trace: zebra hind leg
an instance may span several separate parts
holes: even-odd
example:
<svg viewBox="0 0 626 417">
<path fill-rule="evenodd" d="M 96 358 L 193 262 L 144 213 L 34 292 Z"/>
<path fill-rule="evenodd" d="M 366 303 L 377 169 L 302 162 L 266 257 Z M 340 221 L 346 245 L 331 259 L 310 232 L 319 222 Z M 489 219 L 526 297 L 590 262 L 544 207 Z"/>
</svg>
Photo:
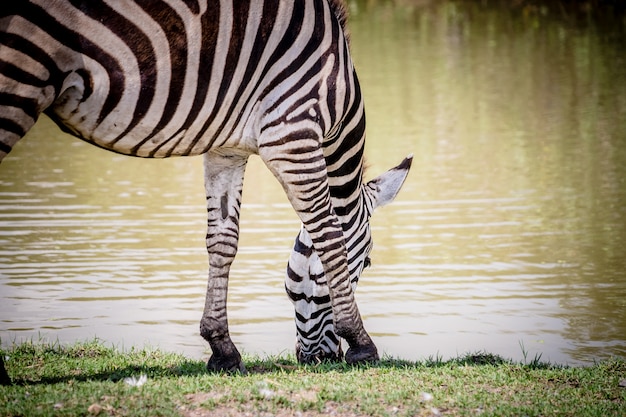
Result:
<svg viewBox="0 0 626 417">
<path fill-rule="evenodd" d="M 245 372 L 241 356 L 230 337 L 228 327 L 226 303 L 229 272 L 237 251 L 239 228 L 239 219 L 244 172 L 248 155 L 231 152 L 227 154 L 219 151 L 212 151 L 204 155 L 205 184 L 207 199 L 208 224 L 206 240 L 210 268 L 204 312 L 200 324 L 200 333 L 210 344 L 212 355 L 207 364 L 208 371 Z"/>
</svg>

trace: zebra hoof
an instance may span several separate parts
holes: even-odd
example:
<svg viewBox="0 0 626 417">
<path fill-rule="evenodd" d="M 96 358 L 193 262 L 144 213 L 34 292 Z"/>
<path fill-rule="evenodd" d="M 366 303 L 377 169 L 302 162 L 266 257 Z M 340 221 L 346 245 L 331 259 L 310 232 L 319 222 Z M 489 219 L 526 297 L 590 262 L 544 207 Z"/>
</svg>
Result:
<svg viewBox="0 0 626 417">
<path fill-rule="evenodd" d="M 212 355 L 207 363 L 207 369 L 209 372 L 222 373 L 227 373 L 231 374 L 236 373 L 247 374 L 246 369 L 239 355 L 217 357 L 214 355 Z"/>
<path fill-rule="evenodd" d="M 376 346 L 372 343 L 362 346 L 352 347 L 346 352 L 345 359 L 348 364 L 371 363 L 379 361 L 379 357 Z"/>
</svg>

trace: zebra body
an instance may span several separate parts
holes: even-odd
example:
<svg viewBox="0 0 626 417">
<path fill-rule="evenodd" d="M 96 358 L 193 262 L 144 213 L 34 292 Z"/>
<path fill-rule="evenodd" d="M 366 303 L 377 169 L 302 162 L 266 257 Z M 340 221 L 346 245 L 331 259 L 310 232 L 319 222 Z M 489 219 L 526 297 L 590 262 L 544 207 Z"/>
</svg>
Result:
<svg viewBox="0 0 626 417">
<path fill-rule="evenodd" d="M 76 135 L 98 146 L 123 154 L 145 157 L 166 157 L 176 155 L 201 155 L 214 148 L 235 148 L 257 154 L 260 129 L 272 124 L 303 117 L 299 112 L 315 111 L 314 99 L 324 103 L 324 96 L 303 100 L 306 93 L 295 96 L 300 106 L 293 106 L 282 90 L 297 86 L 305 89 L 313 86 L 295 83 L 310 71 L 327 78 L 329 74 L 317 71 L 320 56 L 326 54 L 331 41 L 325 32 L 314 32 L 315 26 L 328 26 L 333 20 L 330 9 L 319 1 L 289 2 L 285 1 L 221 2 L 209 5 L 198 3 L 188 10 L 182 2 L 174 9 L 164 1 L 131 1 L 127 0 L 95 1 L 35 0 L 3 5 L 4 13 L 12 12 L 19 16 L 8 18 L 4 44 L 15 49 L 6 62 L 29 73 L 8 82 L 6 89 L 13 90 L 31 83 L 27 76 L 35 77 L 38 82 L 27 95 L 25 109 L 31 117 L 44 110 L 55 121 Z M 33 56 L 45 55 L 48 62 L 40 62 L 38 68 L 32 65 Z M 301 26 L 298 33 L 290 25 L 298 13 Z M 24 133 L 33 124 L 35 116 L 20 126 Z M 19 15 L 34 16 L 32 23 Z M 274 55 L 282 41 L 281 56 Z M 327 124 L 322 134 L 326 134 L 333 126 Z"/>
<path fill-rule="evenodd" d="M 363 326 L 350 284 L 357 281 L 371 247 L 368 218 L 373 208 L 394 198 L 407 174 L 411 159 L 366 185 L 362 181 L 365 118 L 363 104 L 343 27 L 344 14 L 339 0 L 236 0 L 232 1 L 154 0 L 21 0 L 3 4 L 0 14 L 0 162 L 44 111 L 63 129 L 97 146 L 123 154 L 142 157 L 204 155 L 208 221 L 206 240 L 210 266 L 206 302 L 199 330 L 214 351 L 207 365 L 212 370 L 242 369 L 241 358 L 228 333 L 226 298 L 229 271 L 237 249 L 243 177 L 248 156 L 257 153 L 282 185 L 303 226 L 291 258 L 297 257 L 305 239 L 315 255 L 291 261 L 286 285 L 292 296 L 311 278 L 309 271 L 321 272 L 329 300 L 322 308 L 331 310 L 332 336 L 345 338 L 350 347 L 345 357 L 348 362 L 376 360 L 378 351 Z M 301 360 L 324 355 L 317 347 L 327 345 L 299 336 L 299 344 L 306 343 Z M 296 314 L 314 321 L 316 307 L 296 302 Z"/>
</svg>

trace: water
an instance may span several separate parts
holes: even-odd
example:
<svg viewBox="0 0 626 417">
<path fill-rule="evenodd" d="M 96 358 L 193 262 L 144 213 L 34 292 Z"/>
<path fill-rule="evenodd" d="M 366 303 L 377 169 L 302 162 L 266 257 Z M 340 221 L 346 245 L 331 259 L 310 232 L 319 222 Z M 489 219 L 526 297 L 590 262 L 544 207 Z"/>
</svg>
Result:
<svg viewBox="0 0 626 417">
<path fill-rule="evenodd" d="M 406 6 L 353 7 L 351 25 L 352 50 L 364 91 L 368 120 L 368 177 L 373 177 L 414 152 L 413 169 L 397 202 L 375 214 L 373 265 L 361 279 L 357 296 L 366 327 L 383 353 L 411 360 L 485 350 L 515 359 L 538 356 L 558 363 L 585 364 L 615 355 L 626 357 L 626 68 L 623 34 L 593 23 L 578 25 L 537 15 L 481 8 L 479 4 L 439 2 L 421 8 L 408 1 Z M 148 344 L 206 359 L 208 349 L 198 333 L 208 267 L 204 245 L 205 217 L 201 157 L 153 161 L 129 158 L 109 153 L 64 135 L 45 117 L 0 165 L 0 334 L 3 345 L 42 337 L 67 343 L 96 337 L 120 347 Z M 234 342 L 246 352 L 279 353 L 294 350 L 293 308 L 283 292 L 283 273 L 299 224 L 279 186 L 256 157 L 251 159 L 244 188 L 240 251 L 230 278 L 229 315 Z"/>
</svg>

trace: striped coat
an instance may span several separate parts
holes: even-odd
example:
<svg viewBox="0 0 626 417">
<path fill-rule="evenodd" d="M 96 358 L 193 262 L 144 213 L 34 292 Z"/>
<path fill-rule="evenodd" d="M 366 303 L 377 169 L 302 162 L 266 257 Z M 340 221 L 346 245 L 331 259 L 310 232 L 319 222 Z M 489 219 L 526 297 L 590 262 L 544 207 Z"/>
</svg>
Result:
<svg viewBox="0 0 626 417">
<path fill-rule="evenodd" d="M 289 268 L 303 281 L 311 279 L 303 270 L 315 263 L 325 277 L 333 334 L 346 339 L 350 347 L 345 358 L 350 362 L 377 360 L 376 347 L 364 328 L 351 288 L 365 266 L 371 243 L 368 220 L 374 207 L 393 200 L 408 172 L 411 158 L 377 179 L 363 185 L 364 106 L 344 30 L 345 13 L 339 0 L 233 0 L 229 1 L 159 0 L 22 0 L 3 3 L 0 14 L 0 162 L 44 112 L 64 130 L 99 147 L 122 154 L 141 157 L 204 155 L 208 220 L 206 240 L 210 266 L 205 306 L 199 330 L 214 351 L 207 368 L 215 370 L 243 369 L 240 355 L 229 337 L 226 309 L 226 296 L 229 270 L 237 250 L 243 176 L 248 156 L 258 154 L 283 187 L 300 220 L 315 257 Z M 311 317 L 309 309 L 301 315 L 296 303 L 296 315 Z M 321 352 L 314 349 L 306 354 L 313 357 Z"/>
</svg>

